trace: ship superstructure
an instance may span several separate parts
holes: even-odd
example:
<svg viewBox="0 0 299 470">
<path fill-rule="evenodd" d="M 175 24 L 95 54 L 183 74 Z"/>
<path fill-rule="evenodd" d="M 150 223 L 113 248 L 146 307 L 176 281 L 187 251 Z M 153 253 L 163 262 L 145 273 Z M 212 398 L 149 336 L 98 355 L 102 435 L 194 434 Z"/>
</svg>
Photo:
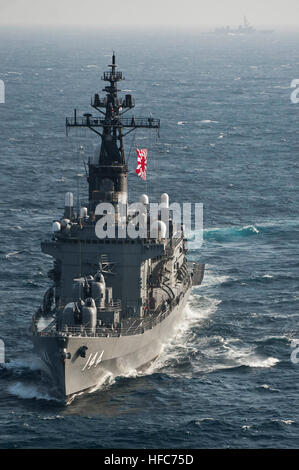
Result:
<svg viewBox="0 0 299 470">
<path fill-rule="evenodd" d="M 102 79 L 108 83 L 104 90 L 105 98 L 96 93 L 90 106 L 98 113 L 96 117 L 89 112 L 78 118 L 76 110 L 73 117 L 65 119 L 67 132 L 76 127 L 88 128 L 99 136 L 101 144 L 95 155 L 88 159 L 88 204 L 75 211 L 73 192 L 66 193 L 64 215 L 53 222 L 52 239 L 42 242 L 42 251 L 54 259 L 53 269 L 48 273 L 52 283 L 45 295 L 42 305 L 33 317 L 31 326 L 33 346 L 44 362 L 61 395 L 65 397 L 95 386 L 107 372 L 120 375 L 130 369 L 137 369 L 153 361 L 160 353 L 163 345 L 175 330 L 189 295 L 192 285 L 200 285 L 205 267 L 195 262 L 192 270 L 188 269 L 186 256 L 187 244 L 182 225 L 174 222 L 169 215 L 167 227 L 162 220 L 160 212 L 154 222 L 149 215 L 149 197 L 143 193 L 140 199 L 143 208 L 142 217 L 145 227 L 142 236 L 129 236 L 129 228 L 133 221 L 134 214 L 128 210 L 128 171 L 124 148 L 124 136 L 138 128 L 160 129 L 160 121 L 151 117 L 146 118 L 122 117 L 127 112 L 134 108 L 134 97 L 129 94 L 119 98 L 118 82 L 124 79 L 122 72 L 118 71 L 114 53 L 109 71 L 104 73 Z M 113 236 L 99 237 L 97 227 L 109 213 L 111 207 L 111 225 L 114 231 Z M 161 200 L 163 209 L 169 209 L 169 196 L 163 193 Z M 51 320 L 46 328 L 39 327 L 42 316 Z M 98 209 L 107 206 L 107 210 L 103 213 Z"/>
</svg>

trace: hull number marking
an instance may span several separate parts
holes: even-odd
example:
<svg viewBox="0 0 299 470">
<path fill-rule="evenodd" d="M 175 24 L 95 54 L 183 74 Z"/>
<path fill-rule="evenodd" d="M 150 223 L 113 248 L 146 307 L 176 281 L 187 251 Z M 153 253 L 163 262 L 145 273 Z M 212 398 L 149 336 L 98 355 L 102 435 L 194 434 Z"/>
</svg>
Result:
<svg viewBox="0 0 299 470">
<path fill-rule="evenodd" d="M 97 351 L 93 356 L 92 352 L 89 356 L 87 361 L 82 370 L 83 372 L 86 368 L 89 369 L 93 366 L 96 367 L 101 363 L 103 354 L 104 354 L 104 349 L 100 354 Z"/>
</svg>

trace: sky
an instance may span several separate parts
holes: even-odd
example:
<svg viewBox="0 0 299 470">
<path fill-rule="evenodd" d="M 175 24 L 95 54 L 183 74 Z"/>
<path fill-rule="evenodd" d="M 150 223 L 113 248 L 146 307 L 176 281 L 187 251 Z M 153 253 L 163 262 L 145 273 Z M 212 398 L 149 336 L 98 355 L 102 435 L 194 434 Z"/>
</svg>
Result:
<svg viewBox="0 0 299 470">
<path fill-rule="evenodd" d="M 242 22 L 244 14 L 253 26 L 277 26 L 299 28 L 299 0 L 0 0 L 0 24 L 43 25 L 80 25 L 84 26 L 93 25 L 105 29 L 111 26 L 121 25 L 129 28 L 156 27 L 192 29 L 213 26 L 231 25 L 236 26 Z"/>
</svg>

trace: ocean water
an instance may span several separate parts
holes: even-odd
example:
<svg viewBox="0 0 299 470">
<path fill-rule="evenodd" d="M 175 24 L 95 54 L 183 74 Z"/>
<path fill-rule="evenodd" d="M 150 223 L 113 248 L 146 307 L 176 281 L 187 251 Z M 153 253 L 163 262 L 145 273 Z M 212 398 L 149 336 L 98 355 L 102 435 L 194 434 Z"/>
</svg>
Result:
<svg viewBox="0 0 299 470">
<path fill-rule="evenodd" d="M 6 364 L 0 365 L 0 448 L 298 448 L 299 417 L 298 404 L 299 365 L 291 361 L 291 340 L 299 338 L 299 249 L 298 189 L 299 177 L 298 106 L 290 102 L 290 82 L 299 76 L 299 35 L 289 33 L 260 36 L 220 38 L 212 35 L 143 33 L 103 33 L 95 31 L 19 31 L 3 30 L 0 34 L 0 78 L 6 84 L 6 104 L 0 104 L 0 263 L 0 335 L 6 346 Z M 141 375 L 132 370 L 124 378 L 107 376 L 94 392 L 78 396 L 66 407 L 56 400 L 49 383 L 42 378 L 39 361 L 33 354 L 28 332 L 31 315 L 37 308 L 48 285 L 47 272 L 51 266 L 51 259 L 41 254 L 40 242 L 49 236 L 53 219 L 62 214 L 65 192 L 77 189 L 76 174 L 85 174 L 79 145 L 84 147 L 84 159 L 91 155 L 97 142 L 95 137 L 86 132 L 66 138 L 64 128 L 65 117 L 71 115 L 75 106 L 87 113 L 91 96 L 104 87 L 99 77 L 109 64 L 112 48 L 117 52 L 117 60 L 126 77 L 121 89 L 132 91 L 136 99 L 136 117 L 149 114 L 161 118 L 161 137 L 142 132 L 128 138 L 126 146 L 130 169 L 130 193 L 132 201 L 145 189 L 153 200 L 163 192 L 169 193 L 172 202 L 202 202 L 204 206 L 204 244 L 190 244 L 189 259 L 206 262 L 206 274 L 202 287 L 194 289 L 176 335 L 165 347 L 163 354 L 153 366 Z M 134 148 L 139 145 L 149 147 L 149 175 L 147 184 L 136 178 Z M 79 202 L 86 200 L 86 182 L 79 177 Z"/>
</svg>

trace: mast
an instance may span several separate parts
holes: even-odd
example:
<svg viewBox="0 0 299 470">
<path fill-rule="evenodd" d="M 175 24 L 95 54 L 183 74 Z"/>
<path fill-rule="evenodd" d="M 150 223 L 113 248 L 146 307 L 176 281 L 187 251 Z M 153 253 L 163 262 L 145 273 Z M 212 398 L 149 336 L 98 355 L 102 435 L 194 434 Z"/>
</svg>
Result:
<svg viewBox="0 0 299 470">
<path fill-rule="evenodd" d="M 109 202 L 115 205 L 120 203 L 127 204 L 128 196 L 128 168 L 125 160 L 124 143 L 124 137 L 137 128 L 154 128 L 159 130 L 160 126 L 160 119 L 146 118 L 123 118 L 122 115 L 135 107 L 135 101 L 132 95 L 128 94 L 123 98 L 118 98 L 118 82 L 125 79 L 121 71 L 116 71 L 117 68 L 114 51 L 112 57 L 112 63 L 108 66 L 112 69 L 103 73 L 102 80 L 108 83 L 102 91 L 106 93 L 106 97 L 102 99 L 97 92 L 90 106 L 101 116 L 94 117 L 91 113 L 87 113 L 78 118 L 76 109 L 72 118 L 66 118 L 66 128 L 67 136 L 71 128 L 76 127 L 83 127 L 88 128 L 98 135 L 101 140 L 100 150 L 96 152 L 94 158 L 90 158 L 88 163 L 89 171 L 88 175 L 89 191 L 89 212 L 93 213 L 98 203 L 105 202 Z"/>
</svg>

